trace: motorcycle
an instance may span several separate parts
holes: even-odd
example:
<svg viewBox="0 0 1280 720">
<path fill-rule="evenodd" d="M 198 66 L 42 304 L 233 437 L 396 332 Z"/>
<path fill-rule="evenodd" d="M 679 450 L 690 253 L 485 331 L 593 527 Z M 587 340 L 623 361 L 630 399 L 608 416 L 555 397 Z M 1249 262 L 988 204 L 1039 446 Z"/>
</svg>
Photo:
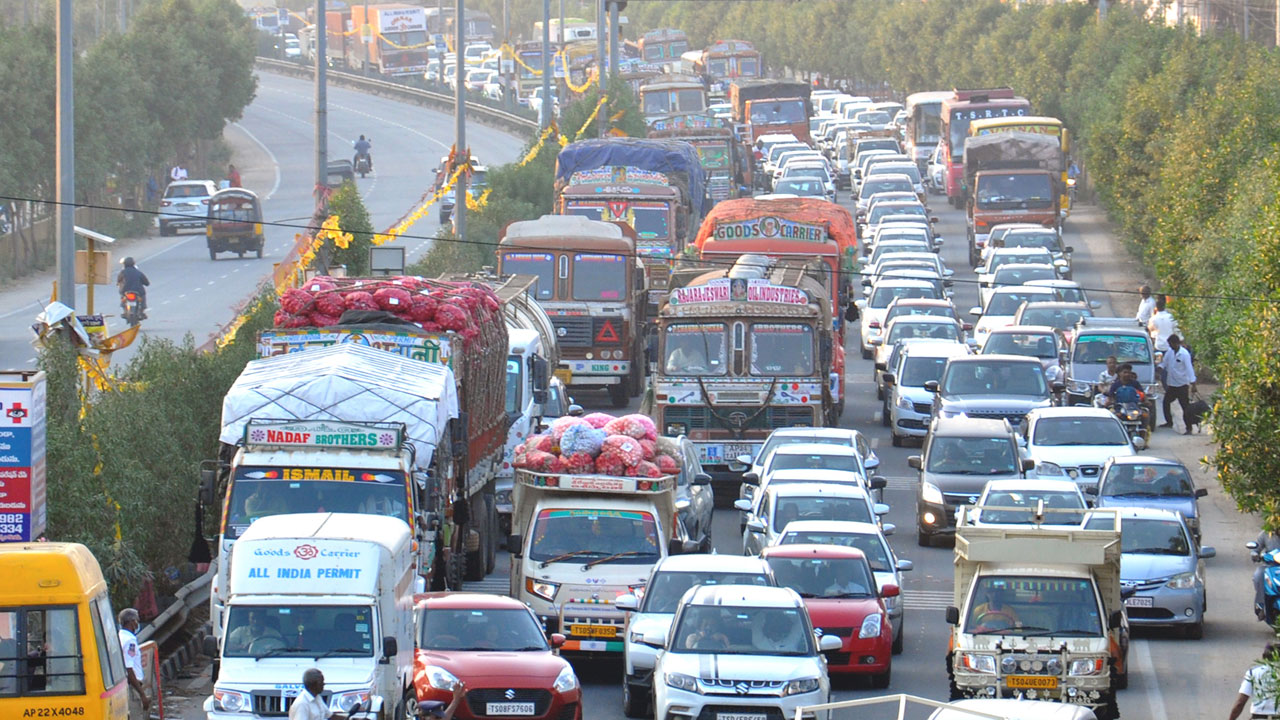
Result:
<svg viewBox="0 0 1280 720">
<path fill-rule="evenodd" d="M 1251 551 L 1250 556 L 1252 561 L 1256 563 L 1264 563 L 1262 570 L 1263 608 L 1255 610 L 1259 619 L 1274 627 L 1280 614 L 1280 550 L 1272 550 L 1260 552 L 1261 548 L 1256 541 L 1251 541 L 1245 544 Z"/>
<path fill-rule="evenodd" d="M 123 317 L 131 327 L 140 324 L 144 316 L 141 306 L 141 300 L 137 293 L 131 291 L 127 291 L 122 294 L 121 299 L 122 310 Z"/>
<path fill-rule="evenodd" d="M 361 178 L 365 178 L 370 171 L 371 173 L 371 158 L 368 153 L 364 153 L 357 156 L 354 170 L 359 174 Z"/>
<path fill-rule="evenodd" d="M 1113 403 L 1110 409 L 1121 421 L 1130 439 L 1138 445 L 1137 440 L 1141 439 L 1141 444 L 1138 449 L 1142 449 L 1148 443 L 1150 434 L 1147 409 L 1144 404 L 1135 402 Z"/>
</svg>

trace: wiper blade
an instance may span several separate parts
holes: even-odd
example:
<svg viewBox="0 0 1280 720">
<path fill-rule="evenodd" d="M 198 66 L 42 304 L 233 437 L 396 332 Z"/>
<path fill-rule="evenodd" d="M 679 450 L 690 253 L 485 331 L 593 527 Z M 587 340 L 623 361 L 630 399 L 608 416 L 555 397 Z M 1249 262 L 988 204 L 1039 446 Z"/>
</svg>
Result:
<svg viewBox="0 0 1280 720">
<path fill-rule="evenodd" d="M 594 560 L 585 564 L 583 569 L 589 569 L 598 565 L 625 557 L 640 556 L 652 556 L 657 554 L 649 551 L 625 551 Z"/>
<path fill-rule="evenodd" d="M 364 648 L 334 648 L 329 650 L 328 650 L 321 654 L 316 656 L 316 659 L 320 659 L 332 656 L 341 653 L 359 653 L 363 654 L 369 651 Z"/>
<path fill-rule="evenodd" d="M 1186 554 L 1185 552 L 1181 552 L 1170 548 L 1140 548 L 1136 549 L 1123 550 L 1124 553 L 1139 554 L 1175 555 L 1181 556 Z"/>
<path fill-rule="evenodd" d="M 296 653 L 309 652 L 309 649 L 305 648 L 291 648 L 282 646 L 282 647 L 273 648 L 253 657 L 256 660 L 260 660 L 265 658 L 278 656 L 287 653 Z"/>
<path fill-rule="evenodd" d="M 558 562 L 577 556 L 587 554 L 600 554 L 600 551 L 582 549 L 560 554 L 541 562 L 539 568 L 545 568 L 550 564 Z"/>
</svg>

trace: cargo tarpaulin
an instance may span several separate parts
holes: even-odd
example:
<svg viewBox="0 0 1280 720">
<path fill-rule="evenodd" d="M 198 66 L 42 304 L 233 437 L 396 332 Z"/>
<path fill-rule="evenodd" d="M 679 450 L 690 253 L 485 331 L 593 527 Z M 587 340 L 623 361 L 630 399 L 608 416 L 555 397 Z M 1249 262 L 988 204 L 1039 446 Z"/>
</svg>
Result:
<svg viewBox="0 0 1280 720">
<path fill-rule="evenodd" d="M 692 210 L 697 219 L 704 215 L 707 189 L 704 171 L 696 148 L 687 142 L 669 139 L 614 138 L 581 140 L 567 146 L 557 155 L 556 182 L 558 188 L 564 186 L 575 172 L 613 166 L 629 166 L 666 174 L 675 182 L 687 188 Z"/>
</svg>

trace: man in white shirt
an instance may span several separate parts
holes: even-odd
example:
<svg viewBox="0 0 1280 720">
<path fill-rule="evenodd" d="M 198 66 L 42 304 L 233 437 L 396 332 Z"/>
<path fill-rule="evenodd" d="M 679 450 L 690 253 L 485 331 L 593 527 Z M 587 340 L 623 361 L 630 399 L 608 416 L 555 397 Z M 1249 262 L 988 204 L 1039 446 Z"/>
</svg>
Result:
<svg viewBox="0 0 1280 720">
<path fill-rule="evenodd" d="M 1155 345 L 1156 351 L 1165 352 L 1169 347 L 1168 340 L 1170 336 L 1178 332 L 1177 323 L 1173 316 L 1166 308 L 1166 297 L 1162 295 L 1156 298 L 1155 307 L 1156 311 L 1147 322 L 1147 327 Z"/>
<path fill-rule="evenodd" d="M 1139 289 L 1141 299 L 1136 314 L 1136 318 L 1138 322 L 1145 326 L 1148 322 L 1155 309 L 1156 301 L 1152 295 L 1150 286 L 1144 284 Z"/>
<path fill-rule="evenodd" d="M 1196 377 L 1190 352 L 1182 344 L 1179 336 L 1175 334 L 1168 337 L 1168 349 L 1164 354 L 1161 366 L 1164 371 L 1166 385 L 1162 405 L 1165 421 L 1160 427 L 1172 427 L 1171 405 L 1174 399 L 1178 400 L 1181 407 L 1185 427 L 1184 434 L 1191 434 L 1190 424 L 1186 421 L 1190 417 L 1189 406 L 1189 392 L 1195 390 Z"/>
<path fill-rule="evenodd" d="M 181 164 L 177 164 L 171 169 L 170 178 L 173 181 L 180 181 L 188 179 L 188 172 Z"/>
<path fill-rule="evenodd" d="M 126 669 L 128 684 L 137 695 L 139 702 L 130 701 L 130 719 L 149 718 L 149 701 L 144 684 L 145 672 L 136 632 L 140 626 L 139 614 L 135 608 L 125 608 L 119 612 L 117 618 L 119 627 L 118 634 Z"/>
<path fill-rule="evenodd" d="M 1276 718 L 1278 714 L 1275 700 L 1276 692 L 1276 681 L 1273 675 L 1273 669 L 1266 663 L 1280 659 L 1280 653 L 1274 644 L 1268 643 L 1265 647 L 1261 662 L 1253 666 L 1246 672 L 1239 690 L 1238 696 L 1229 716 L 1229 720 L 1237 720 L 1246 705 L 1251 705 L 1251 718 Z"/>
<path fill-rule="evenodd" d="M 304 671 L 302 679 L 304 687 L 290 707 L 288 716 L 290 720 L 327 720 L 333 714 L 326 703 L 319 697 L 324 689 L 324 678 L 322 672 L 314 667 Z"/>
</svg>

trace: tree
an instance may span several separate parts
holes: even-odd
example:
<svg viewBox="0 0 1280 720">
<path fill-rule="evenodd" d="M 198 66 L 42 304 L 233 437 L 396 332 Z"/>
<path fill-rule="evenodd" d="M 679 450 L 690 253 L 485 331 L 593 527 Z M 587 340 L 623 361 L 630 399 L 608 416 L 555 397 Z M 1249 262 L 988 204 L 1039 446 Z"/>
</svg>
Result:
<svg viewBox="0 0 1280 720">
<path fill-rule="evenodd" d="M 369 250 L 372 246 L 372 238 L 375 232 L 367 210 L 354 183 L 347 181 L 330 196 L 328 203 L 329 214 L 338 216 L 342 232 L 351 234 L 351 239 L 346 248 L 331 247 L 332 241 L 328 241 L 330 265 L 345 265 L 349 276 L 363 276 L 369 273 Z"/>
</svg>

